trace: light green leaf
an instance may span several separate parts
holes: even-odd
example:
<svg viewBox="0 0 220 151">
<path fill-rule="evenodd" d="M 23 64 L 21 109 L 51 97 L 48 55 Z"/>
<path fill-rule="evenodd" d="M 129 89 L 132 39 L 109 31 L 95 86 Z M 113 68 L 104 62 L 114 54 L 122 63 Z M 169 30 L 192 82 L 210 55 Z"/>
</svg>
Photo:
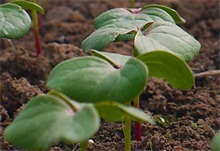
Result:
<svg viewBox="0 0 220 151">
<path fill-rule="evenodd" d="M 91 102 L 110 101 L 114 101 L 123 103 L 131 101 L 142 92 L 145 86 L 147 79 L 147 69 L 145 65 L 140 61 L 134 58 L 129 59 L 124 66 L 118 69 L 113 66 L 108 62 L 102 59 L 95 57 L 88 56 L 86 57 L 81 57 L 67 60 L 57 65 L 52 71 L 49 76 L 47 83 L 48 87 L 63 93 L 75 100 L 81 102 Z"/>
<path fill-rule="evenodd" d="M 111 122 L 118 122 L 123 121 L 125 117 L 127 117 L 134 121 L 139 122 L 149 122 L 153 124 L 155 124 L 154 120 L 150 119 L 152 118 L 146 114 L 142 111 L 138 109 L 131 106 L 126 106 L 122 104 L 115 102 L 105 101 L 107 102 L 104 102 L 96 103 L 95 106 L 98 111 L 100 116 L 106 121 Z"/>
<path fill-rule="evenodd" d="M 22 7 L 22 9 L 27 10 L 35 10 L 40 13 L 43 14 L 44 14 L 44 9 L 39 5 L 35 3 L 29 1 L 23 0 L 15 0 L 10 2 L 11 3 L 13 3 L 18 5 Z"/>
<path fill-rule="evenodd" d="M 119 23 L 108 25 L 95 31 L 88 37 L 82 42 L 82 47 L 85 52 L 87 52 L 91 49 L 95 49 L 100 51 L 101 50 L 106 47 L 106 46 L 112 42 L 114 42 L 116 38 L 120 35 L 126 34 L 131 32 L 133 31 L 137 31 L 136 25 L 135 27 L 134 25 L 127 23 L 119 22 Z"/>
<path fill-rule="evenodd" d="M 0 5 L 0 38 L 16 39 L 21 37 L 27 33 L 30 28 L 31 22 L 31 20 L 28 14 L 19 6 L 15 4 L 10 3 L 6 3 L 2 5 Z"/>
<path fill-rule="evenodd" d="M 114 8 L 116 9 L 112 9 L 107 11 L 103 13 L 97 17 L 96 17 L 94 21 L 94 25 L 95 29 L 97 29 L 107 24 L 104 22 L 106 22 L 116 19 L 126 16 L 129 16 L 130 14 L 130 13 L 127 9 L 121 8 Z"/>
<path fill-rule="evenodd" d="M 151 5 L 147 5 L 142 8 L 142 11 L 150 15 L 151 14 L 153 18 L 154 15 L 164 19 L 164 20 L 168 21 L 170 21 L 164 17 L 166 17 L 168 16 L 163 14 L 166 14 L 164 13 L 160 13 L 160 11 L 158 9 L 162 10 L 169 14 L 175 22 L 176 23 L 178 24 L 185 23 L 185 20 L 173 9 L 163 5 L 153 4 L 149 4 Z M 155 8 L 156 9 L 151 9 L 151 8 Z M 152 12 L 150 11 L 148 10 L 152 10 Z M 165 16 L 163 17 L 161 16 Z"/>
<path fill-rule="evenodd" d="M 220 129 L 212 139 L 211 143 L 212 149 L 214 151 L 219 151 L 220 149 Z"/>
<path fill-rule="evenodd" d="M 4 133 L 5 139 L 11 143 L 21 147 L 25 149 L 32 150 L 44 150 L 61 141 L 68 143 L 76 143 L 88 140 L 91 137 L 98 131 L 100 124 L 100 119 L 98 114 L 96 110 L 92 104 L 88 104 L 80 105 L 78 102 L 75 106 L 75 102 L 66 100 L 65 101 L 58 97 L 53 95 L 42 95 L 33 98 L 27 105 L 24 109 L 16 118 L 6 129 Z M 75 112 L 75 107 L 81 107 Z"/>
<path fill-rule="evenodd" d="M 94 21 L 94 25 L 95 29 L 111 24 L 114 24 L 120 22 L 130 22 L 134 25 L 136 25 L 139 29 L 148 22 L 151 22 L 161 20 L 167 21 L 173 23 L 184 23 L 185 21 L 184 19 L 180 17 L 178 13 L 174 10 L 166 6 L 154 4 L 150 4 L 152 5 L 147 5 L 142 8 L 135 9 L 119 8 L 112 9 L 105 12 L 98 16 Z"/>
<path fill-rule="evenodd" d="M 163 22 L 158 21 L 153 24 L 146 30 L 144 34 L 140 31 L 136 34 L 135 38 L 134 43 L 136 50 L 135 55 L 140 55 L 147 52 L 157 50 L 165 50 L 173 53 L 179 57 L 186 61 L 188 61 L 192 60 L 199 51 L 201 46 L 199 42 L 196 40 L 190 35 L 176 25 L 168 22 L 162 21 Z"/>
<path fill-rule="evenodd" d="M 114 66 L 119 68 L 125 65 L 127 61 L 132 57 L 130 56 L 128 56 L 115 53 L 104 52 L 100 52 L 93 49 L 92 48 L 89 52 L 94 56 L 101 58 L 107 61 Z"/>
<path fill-rule="evenodd" d="M 175 24 L 175 22 L 171 16 L 165 11 L 159 8 L 153 7 L 147 7 L 143 9 L 142 8 L 141 12 L 149 16 L 154 22 L 157 21 L 164 21 L 162 20 L 170 22 Z"/>
<path fill-rule="evenodd" d="M 184 90 L 189 89 L 194 85 L 194 77 L 188 65 L 181 59 L 173 54 L 166 51 L 158 50 L 154 50 L 156 51 L 147 52 L 137 57 L 146 64 L 149 70 L 149 76 L 152 77 L 157 77 L 162 78 L 164 79 L 174 87 L 180 89 Z"/>
<path fill-rule="evenodd" d="M 148 15 L 142 13 L 138 13 L 138 14 L 133 13 L 127 9 L 123 8 L 115 8 L 117 9 L 113 9 L 106 12 L 97 17 L 94 22 L 95 29 L 106 26 L 106 25 L 120 23 L 120 22 L 124 24 L 131 24 L 135 26 L 139 29 L 143 28 L 147 23 L 153 22 L 153 19 Z"/>
</svg>

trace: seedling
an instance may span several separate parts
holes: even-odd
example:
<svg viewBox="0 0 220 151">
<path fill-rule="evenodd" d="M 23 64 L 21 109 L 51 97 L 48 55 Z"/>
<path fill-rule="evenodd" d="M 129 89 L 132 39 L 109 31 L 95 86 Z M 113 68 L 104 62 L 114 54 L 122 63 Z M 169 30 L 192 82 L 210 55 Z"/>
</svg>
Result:
<svg viewBox="0 0 220 151">
<path fill-rule="evenodd" d="M 176 25 L 178 23 L 185 23 L 184 19 L 180 17 L 176 11 L 168 7 L 160 5 L 152 4 L 139 9 L 132 9 L 118 8 L 110 10 L 102 14 L 95 19 L 95 31 L 82 42 L 82 47 L 85 52 L 89 52 L 91 49 L 95 49 L 99 51 L 103 50 L 107 45 L 116 41 L 134 40 L 134 47 L 133 56 L 144 62 L 147 66 L 149 70 L 149 75 L 152 77 L 159 77 L 164 79 L 174 87 L 185 90 L 191 88 L 194 83 L 194 78 L 190 69 L 185 62 L 193 59 L 200 49 L 200 44 L 190 35 Z M 141 141 L 140 124 L 136 124 L 136 139 Z M 139 96 L 134 101 L 134 106 L 139 107 Z M 106 55 L 100 52 L 99 57 L 101 54 Z"/>
<path fill-rule="evenodd" d="M 115 9 L 107 12 L 98 17 L 95 21 L 95 27 L 97 30 L 84 40 L 82 45 L 85 52 L 90 52 L 93 56 L 80 57 L 67 60 L 60 63 L 52 70 L 48 78 L 47 85 L 52 90 L 47 94 L 35 97 L 28 103 L 26 108 L 20 113 L 9 127 L 5 130 L 4 137 L 10 142 L 26 149 L 37 150 L 43 150 L 58 142 L 63 141 L 69 143 L 81 143 L 82 150 L 86 150 L 86 141 L 95 134 L 100 125 L 100 117 L 110 122 L 115 122 L 124 121 L 125 150 L 131 150 L 131 121 L 142 122 L 149 122 L 154 124 L 153 120 L 141 110 L 131 106 L 131 101 L 136 100 L 135 103 L 138 104 L 139 96 L 145 88 L 149 76 L 163 78 L 176 88 L 184 89 L 188 89 L 192 87 L 194 83 L 194 78 L 190 69 L 186 62 L 192 59 L 198 52 L 200 48 L 200 44 L 191 36 L 181 29 L 175 23 L 184 21 L 175 11 L 167 7 L 159 5 L 150 5 L 140 9 Z M 100 51 L 112 42 L 119 40 L 127 40 L 133 38 L 135 47 L 133 56 L 128 56 Z"/>
<path fill-rule="evenodd" d="M 31 14 L 33 22 L 33 32 L 35 39 L 35 43 L 37 56 L 38 55 L 41 53 L 40 36 L 39 33 L 38 21 L 37 12 L 41 13 L 39 14 L 44 14 L 44 10 L 40 5 L 36 4 L 36 0 L 29 0 L 31 1 L 23 0 L 14 0 L 16 1 L 12 1 L 10 2 L 18 5 L 19 5 L 25 10 L 31 10 Z"/>
<path fill-rule="evenodd" d="M 46 85 L 53 90 L 47 94 L 38 96 L 29 101 L 26 108 L 21 112 L 9 127 L 5 131 L 4 135 L 7 141 L 26 149 L 37 150 L 43 150 L 58 142 L 63 141 L 67 143 L 81 143 L 81 148 L 86 149 L 86 141 L 95 134 L 99 127 L 99 119 L 101 117 L 107 121 L 125 121 L 125 136 L 128 150 L 130 147 L 130 121 L 133 120 L 139 122 L 149 122 L 154 123 L 153 120 L 142 111 L 130 106 L 123 105 L 124 103 L 128 103 L 141 93 L 144 89 L 148 73 L 147 68 L 142 62 L 134 58 L 129 58 L 123 67 L 116 66 L 105 60 L 94 56 L 90 56 L 86 57 L 81 57 L 67 60 L 57 65 L 50 74 Z"/>
</svg>

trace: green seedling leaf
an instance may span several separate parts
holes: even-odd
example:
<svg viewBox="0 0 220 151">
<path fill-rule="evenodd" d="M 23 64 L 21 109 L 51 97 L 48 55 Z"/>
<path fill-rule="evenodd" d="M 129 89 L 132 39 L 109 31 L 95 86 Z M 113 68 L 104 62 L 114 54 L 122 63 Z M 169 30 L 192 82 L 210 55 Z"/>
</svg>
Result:
<svg viewBox="0 0 220 151">
<path fill-rule="evenodd" d="M 121 23 L 119 23 L 108 25 L 95 31 L 88 37 L 82 42 L 82 47 L 85 52 L 87 52 L 91 49 L 95 49 L 100 51 L 101 50 L 106 47 L 106 46 L 112 42 L 114 42 L 116 38 L 120 35 L 126 34 L 131 32 L 133 31 L 137 31 L 137 30 L 136 26 L 132 25 L 132 24 L 120 22 Z"/>
<path fill-rule="evenodd" d="M 212 138 L 211 147 L 212 145 L 212 150 L 215 151 L 219 151 L 220 149 L 220 130 L 219 130 L 216 135 Z"/>
<path fill-rule="evenodd" d="M 168 15 L 164 15 L 163 13 L 160 13 L 160 11 L 158 9 L 162 10 L 169 14 L 175 22 L 177 24 L 185 23 L 186 22 L 185 19 L 184 19 L 173 9 L 163 5 L 153 4 L 149 4 L 151 5 L 147 5 L 142 8 L 142 12 L 144 12 L 148 14 L 153 16 L 157 16 L 164 19 L 164 20 L 168 21 L 170 21 L 164 18 L 165 17 L 167 16 Z M 157 8 L 155 9 L 150 9 L 152 8 Z M 165 16 L 163 17 L 161 16 Z"/>
<path fill-rule="evenodd" d="M 96 18 L 94 22 L 94 25 L 95 29 L 105 26 L 109 24 L 114 24 L 118 22 L 131 22 L 135 25 L 140 28 L 147 22 L 151 22 L 161 20 L 167 21 L 173 23 L 184 23 L 185 21 L 184 19 L 180 17 L 178 13 L 174 10 L 168 7 L 162 5 L 152 4 L 151 5 L 147 5 L 142 8 L 136 9 L 118 8 L 112 9 L 103 13 Z"/>
<path fill-rule="evenodd" d="M 100 52 L 93 49 L 92 48 L 89 52 L 94 56 L 101 58 L 107 61 L 114 66 L 119 68 L 125 65 L 127 61 L 132 57 L 130 56 L 128 56 L 114 53 L 104 52 Z"/>
<path fill-rule="evenodd" d="M 0 6 L 0 38 L 16 39 L 21 37 L 27 33 L 30 28 L 31 22 L 31 20 L 28 14 L 19 6 L 15 4 L 10 3 L 6 3 L 1 5 Z"/>
<path fill-rule="evenodd" d="M 158 21 L 153 24 L 146 30 L 144 34 L 140 31 L 139 30 L 135 37 L 134 43 L 136 50 L 135 55 L 140 55 L 147 52 L 157 50 L 165 50 L 173 53 L 179 57 L 186 61 L 188 61 L 192 60 L 199 51 L 201 46 L 199 42 L 196 40 L 190 35 L 176 25 L 168 22 L 163 21 L 163 22 Z"/>
<path fill-rule="evenodd" d="M 107 25 L 95 31 L 88 37 L 82 42 L 82 46 L 83 50 L 87 53 L 90 49 L 95 49 L 99 51 L 100 51 L 104 48 L 109 44 L 116 41 L 121 41 L 134 39 L 134 37 L 139 28 L 131 22 L 118 22 L 116 23 Z M 146 22 L 145 20 L 143 27 L 144 28 L 146 28 L 152 24 L 152 22 Z"/>
<path fill-rule="evenodd" d="M 103 26 L 108 24 L 108 22 L 109 20 L 112 24 L 112 20 L 117 20 L 115 19 L 121 18 L 125 16 L 130 16 L 131 14 L 127 9 L 123 8 L 114 8 L 116 9 L 112 9 L 105 12 L 100 15 L 96 18 L 95 17 L 94 24 L 94 28 L 97 29 Z"/>
<path fill-rule="evenodd" d="M 180 89 L 184 90 L 189 89 L 194 85 L 194 77 L 188 65 L 180 58 L 173 54 L 166 51 L 159 50 L 155 50 L 155 51 L 148 52 L 137 57 L 146 64 L 149 70 L 149 76 L 152 77 L 157 77 L 162 78 L 164 79 L 174 87 Z"/>
<path fill-rule="evenodd" d="M 119 122 L 123 121 L 125 117 L 127 117 L 134 121 L 139 122 L 149 122 L 153 124 L 155 124 L 154 120 L 149 116 L 142 111 L 138 109 L 131 106 L 126 106 L 122 104 L 115 102 L 108 101 L 104 102 L 96 103 L 95 106 L 98 111 L 100 116 L 106 121 L 111 122 Z"/>
<path fill-rule="evenodd" d="M 95 108 L 92 104 L 80 104 L 73 101 L 67 100 L 63 100 L 62 98 L 52 95 L 47 94 L 35 97 L 31 100 L 20 114 L 16 118 L 6 129 L 4 133 L 5 139 L 11 143 L 21 147 L 25 149 L 32 150 L 43 150 L 47 149 L 56 143 L 62 141 L 66 143 L 76 143 L 88 140 L 92 136 L 98 131 L 100 124 L 100 119 L 98 114 Z M 78 108 L 78 111 L 75 111 L 75 108 Z"/>
<path fill-rule="evenodd" d="M 120 23 L 124 23 L 124 24 L 128 23 L 134 25 L 139 29 L 140 29 L 145 26 L 146 23 L 153 22 L 153 21 L 148 15 L 141 13 L 136 14 L 126 9 L 121 8 L 118 8 L 107 11 L 96 18 L 94 23 L 95 29 L 97 29 L 105 26 L 111 24 Z M 120 14 L 115 14 L 118 13 Z"/>
<path fill-rule="evenodd" d="M 129 59 L 123 67 L 119 68 L 114 67 L 108 62 L 104 60 L 97 57 L 87 56 L 86 57 L 72 58 L 74 59 L 67 60 L 57 65 L 51 72 L 48 79 L 47 84 L 48 87 L 63 93 L 75 100 L 81 102 L 88 102 L 113 101 L 119 102 L 123 103 L 131 101 L 140 94 L 143 90 L 147 81 L 147 69 L 145 65 L 140 61 L 134 58 Z"/>
<path fill-rule="evenodd" d="M 9 3 L 13 3 L 18 5 L 22 7 L 22 9 L 27 10 L 35 10 L 40 13 L 43 14 L 44 14 L 44 9 L 39 5 L 33 2 L 28 1 L 24 0 L 14 0 L 16 1 L 12 1 Z"/>
</svg>

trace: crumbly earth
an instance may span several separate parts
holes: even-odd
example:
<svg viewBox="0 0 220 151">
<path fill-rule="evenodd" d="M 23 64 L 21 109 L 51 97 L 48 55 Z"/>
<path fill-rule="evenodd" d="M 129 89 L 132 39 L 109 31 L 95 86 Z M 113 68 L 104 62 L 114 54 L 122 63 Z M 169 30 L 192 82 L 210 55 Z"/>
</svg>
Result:
<svg viewBox="0 0 220 151">
<path fill-rule="evenodd" d="M 23 108 L 28 101 L 34 96 L 39 94 L 48 92 L 45 82 L 49 73 L 55 65 L 64 60 L 71 58 L 85 55 L 81 48 L 81 43 L 93 30 L 93 19 L 103 12 L 109 9 L 119 7 L 130 7 L 129 0 L 119 0 L 115 1 L 105 0 L 101 1 L 97 0 L 90 1 L 82 0 L 49 0 L 44 5 L 45 11 L 40 28 L 41 39 L 43 52 L 37 57 L 35 52 L 33 35 L 31 31 L 25 36 L 17 40 L 12 40 L 15 49 L 14 51 L 7 40 L 1 38 L 0 60 L 1 68 L 1 88 L 2 86 L 0 113 L 1 113 L 0 124 L 0 148 L 2 151 L 9 150 L 23 150 L 3 140 L 3 131 Z M 173 88 L 167 83 L 161 79 L 153 78 L 149 79 L 146 89 L 141 96 L 141 108 L 155 119 L 157 123 L 155 126 L 147 123 L 142 124 L 142 141 L 138 142 L 134 140 L 133 125 L 132 126 L 132 150 L 136 151 L 143 150 L 152 150 L 156 151 L 163 150 L 171 151 L 176 150 L 180 151 L 197 150 L 211 150 L 210 141 L 220 127 L 220 76 L 204 76 L 196 79 L 195 85 L 191 90 L 183 91 Z M 206 71 L 220 69 L 220 43 L 219 39 L 220 25 L 220 1 L 216 0 L 168 0 L 164 1 L 156 0 L 140 1 L 136 0 L 137 7 L 152 3 L 164 4 L 177 10 L 181 16 L 185 18 L 187 23 L 180 26 L 196 38 L 201 43 L 202 47 L 200 52 L 192 62 L 188 63 L 195 74 Z M 124 146 L 124 137 L 121 123 L 107 123 L 103 121 L 100 129 L 93 138 L 94 143 L 89 144 L 88 149 L 92 151 L 123 150 Z M 133 46 L 132 42 L 121 43 L 117 42 L 108 46 L 104 51 L 115 52 L 130 55 L 132 51 Z M 67 145 L 60 143 L 52 147 L 50 151 L 64 151 L 79 150 L 79 145 Z M 3 4 L 7 0 L 2 0 Z"/>
</svg>

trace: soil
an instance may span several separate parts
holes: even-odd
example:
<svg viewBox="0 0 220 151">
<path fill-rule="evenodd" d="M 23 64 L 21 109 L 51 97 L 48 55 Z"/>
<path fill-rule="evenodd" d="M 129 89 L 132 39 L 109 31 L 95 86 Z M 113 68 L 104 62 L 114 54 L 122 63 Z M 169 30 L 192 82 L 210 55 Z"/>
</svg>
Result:
<svg viewBox="0 0 220 151">
<path fill-rule="evenodd" d="M 33 35 L 31 31 L 23 37 L 17 40 L 12 40 L 15 49 L 14 51 L 7 40 L 1 39 L 0 61 L 1 67 L 1 88 L 2 86 L 0 113 L 1 111 L 0 126 L 0 149 L 4 151 L 7 150 L 23 150 L 3 140 L 3 131 L 23 108 L 28 101 L 34 96 L 39 94 L 48 92 L 45 82 L 50 71 L 55 65 L 64 60 L 71 58 L 85 55 L 81 48 L 81 43 L 93 30 L 93 19 L 106 10 L 118 7 L 131 7 L 128 0 L 120 0 L 115 1 L 105 0 L 101 1 L 97 0 L 90 1 L 82 0 L 48 0 L 44 6 L 46 11 L 42 18 L 42 22 L 40 28 L 42 47 L 42 52 L 38 57 L 35 52 Z M 142 142 L 135 141 L 133 132 L 132 135 L 132 149 L 136 151 L 143 150 L 152 150 L 156 151 L 163 150 L 171 151 L 176 150 L 180 151 L 197 150 L 211 150 L 210 141 L 220 127 L 220 76 L 206 76 L 197 78 L 194 86 L 191 90 L 183 91 L 172 88 L 170 85 L 161 79 L 153 78 L 149 79 L 146 90 L 141 96 L 141 107 L 146 113 L 150 115 L 157 121 L 157 125 L 154 126 L 148 123 L 142 124 Z M 180 15 L 186 19 L 187 23 L 180 26 L 196 38 L 201 43 L 202 47 L 200 52 L 193 61 L 188 63 L 195 74 L 206 71 L 220 69 L 220 42 L 219 38 L 220 26 L 220 0 L 168 0 L 164 1 L 156 0 L 149 0 L 147 1 L 137 1 L 136 6 L 138 7 L 153 3 L 161 4 L 172 7 L 178 11 Z M 100 129 L 93 138 L 94 143 L 89 144 L 88 149 L 96 151 L 115 150 L 124 150 L 123 132 L 121 123 L 107 123 L 103 121 Z M 104 50 L 124 54 L 131 54 L 133 46 L 131 42 L 124 43 L 116 42 Z M 64 151 L 79 150 L 79 145 L 65 145 L 61 143 L 52 147 L 50 151 Z M 7 1 L 0 1 L 3 3 Z"/>
</svg>

